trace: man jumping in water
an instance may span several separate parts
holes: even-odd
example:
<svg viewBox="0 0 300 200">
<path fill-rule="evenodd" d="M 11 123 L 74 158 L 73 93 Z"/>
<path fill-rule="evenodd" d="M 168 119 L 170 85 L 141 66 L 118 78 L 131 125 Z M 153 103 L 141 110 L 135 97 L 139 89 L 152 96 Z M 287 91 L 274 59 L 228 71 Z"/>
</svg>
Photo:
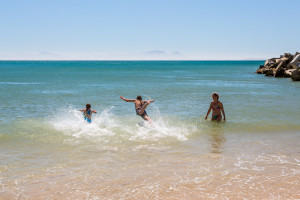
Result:
<svg viewBox="0 0 300 200">
<path fill-rule="evenodd" d="M 126 99 L 122 96 L 120 96 L 121 99 L 127 102 L 134 102 L 135 106 L 136 114 L 140 116 L 145 120 L 150 122 L 150 123 L 152 122 L 150 118 L 148 116 L 146 110 L 145 110 L 150 103 L 154 102 L 154 100 L 151 100 L 143 101 L 141 96 L 137 96 L 137 98 L 135 99 Z"/>
</svg>

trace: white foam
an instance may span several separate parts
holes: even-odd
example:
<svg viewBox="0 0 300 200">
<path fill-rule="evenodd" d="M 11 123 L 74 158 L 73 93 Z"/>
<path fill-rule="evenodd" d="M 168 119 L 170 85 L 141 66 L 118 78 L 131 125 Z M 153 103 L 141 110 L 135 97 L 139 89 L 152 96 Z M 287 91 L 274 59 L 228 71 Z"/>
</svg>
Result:
<svg viewBox="0 0 300 200">
<path fill-rule="evenodd" d="M 183 126 L 176 126 L 169 124 L 162 119 L 162 117 L 158 117 L 160 118 L 154 120 L 151 124 L 147 122 L 143 121 L 138 124 L 140 125 L 136 125 L 136 129 L 134 129 L 130 131 L 134 133 L 130 138 L 130 140 L 149 140 L 156 141 L 163 138 L 170 137 L 175 138 L 178 140 L 183 141 L 187 140 L 187 136 L 190 134 L 188 128 Z"/>
<path fill-rule="evenodd" d="M 92 115 L 92 123 L 87 123 L 83 118 L 82 112 L 78 111 L 71 106 L 68 108 L 59 110 L 48 122 L 53 126 L 55 130 L 60 131 L 64 134 L 76 138 L 87 138 L 94 141 L 111 142 L 134 141 L 158 141 L 164 138 L 170 138 L 181 141 L 186 141 L 188 137 L 196 128 L 165 117 L 165 119 L 161 116 L 159 111 L 155 106 L 156 112 L 153 116 L 153 123 L 149 123 L 134 115 L 131 117 L 117 116 L 112 113 L 113 107 L 107 108 L 97 113 Z"/>
<path fill-rule="evenodd" d="M 159 116 L 158 117 L 153 119 L 153 123 L 151 124 L 147 122 L 140 123 L 140 125 L 138 129 L 134 135 L 129 139 L 134 140 L 138 139 L 147 140 L 159 140 L 163 138 L 169 137 L 174 138 L 181 141 L 184 141 L 188 139 L 187 136 L 191 134 L 195 129 L 195 127 L 191 127 L 186 125 L 187 124 L 182 124 L 177 121 L 169 122 L 169 120 L 168 119 L 164 119 L 161 114 L 160 111 L 155 104 L 156 103 L 151 103 L 151 107 L 153 107 L 155 111 L 155 116 Z M 152 99 L 151 97 L 147 96 L 148 99 Z"/>
<path fill-rule="evenodd" d="M 101 136 L 112 136 L 116 134 L 109 129 L 115 126 L 114 121 L 112 116 L 109 112 L 112 107 L 102 111 L 101 113 L 92 115 L 92 123 L 89 123 L 84 120 L 82 112 L 81 112 L 71 107 L 67 109 L 61 109 L 55 117 L 50 122 L 56 130 L 61 131 L 65 134 L 73 136 L 77 138 L 83 138 L 81 137 L 92 138 L 90 137 L 101 139 Z"/>
</svg>

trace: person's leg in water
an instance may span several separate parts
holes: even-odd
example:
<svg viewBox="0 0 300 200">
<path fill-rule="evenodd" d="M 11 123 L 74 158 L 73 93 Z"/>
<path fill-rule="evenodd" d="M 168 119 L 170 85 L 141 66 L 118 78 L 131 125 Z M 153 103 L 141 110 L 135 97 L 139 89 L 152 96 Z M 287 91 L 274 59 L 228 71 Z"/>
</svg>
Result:
<svg viewBox="0 0 300 200">
<path fill-rule="evenodd" d="M 150 101 L 146 101 L 146 104 L 144 105 L 143 106 L 139 112 L 139 115 L 142 115 L 147 107 L 150 103 Z"/>
<path fill-rule="evenodd" d="M 149 115 L 142 116 L 144 112 L 147 107 L 150 103 L 150 101 L 146 101 L 146 103 L 141 109 L 139 112 L 140 116 L 144 117 L 142 118 L 145 120 L 151 123 L 152 123 L 152 120 L 147 116 Z"/>
<path fill-rule="evenodd" d="M 152 123 L 152 120 L 146 115 L 142 118 L 145 120 L 149 122 L 150 123 Z"/>
</svg>

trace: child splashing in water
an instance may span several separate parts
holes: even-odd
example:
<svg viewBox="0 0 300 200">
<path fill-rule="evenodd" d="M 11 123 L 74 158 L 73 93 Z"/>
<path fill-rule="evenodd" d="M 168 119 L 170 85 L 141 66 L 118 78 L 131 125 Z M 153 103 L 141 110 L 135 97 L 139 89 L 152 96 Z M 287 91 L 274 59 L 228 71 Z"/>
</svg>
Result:
<svg viewBox="0 0 300 200">
<path fill-rule="evenodd" d="M 81 109 L 78 111 L 82 111 L 84 115 L 84 119 L 89 123 L 91 123 L 91 119 L 92 113 L 97 113 L 97 111 L 95 110 L 91 110 L 91 104 L 86 104 L 86 109 Z"/>
<path fill-rule="evenodd" d="M 141 96 L 137 96 L 137 98 L 135 99 L 126 99 L 122 96 L 120 96 L 121 99 L 127 102 L 133 102 L 135 105 L 136 114 L 140 116 L 145 120 L 150 122 L 150 123 L 152 122 L 150 118 L 148 116 L 146 110 L 145 110 L 150 103 L 154 102 L 154 100 L 143 101 Z"/>
<path fill-rule="evenodd" d="M 209 108 L 206 116 L 205 119 L 206 120 L 208 116 L 209 115 L 211 110 L 213 110 L 212 113 L 212 119 L 210 120 L 217 121 L 221 121 L 222 119 L 222 113 L 224 117 L 223 120 L 226 121 L 224 108 L 222 102 L 219 101 L 219 94 L 215 92 L 212 94 L 212 99 L 214 100 L 210 103 L 210 107 Z"/>
</svg>

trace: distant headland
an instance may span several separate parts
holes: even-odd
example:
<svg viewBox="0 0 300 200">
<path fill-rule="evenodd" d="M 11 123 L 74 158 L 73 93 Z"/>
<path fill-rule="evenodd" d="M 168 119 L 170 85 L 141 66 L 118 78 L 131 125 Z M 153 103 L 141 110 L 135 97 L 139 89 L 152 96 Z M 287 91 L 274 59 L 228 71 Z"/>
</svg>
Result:
<svg viewBox="0 0 300 200">
<path fill-rule="evenodd" d="M 290 78 L 294 81 L 300 81 L 300 52 L 296 52 L 294 55 L 289 53 L 285 53 L 278 58 L 271 58 L 265 61 L 264 65 L 260 65 L 256 72 L 258 74 L 265 74 L 265 76 L 269 76 L 280 77 Z"/>
</svg>

